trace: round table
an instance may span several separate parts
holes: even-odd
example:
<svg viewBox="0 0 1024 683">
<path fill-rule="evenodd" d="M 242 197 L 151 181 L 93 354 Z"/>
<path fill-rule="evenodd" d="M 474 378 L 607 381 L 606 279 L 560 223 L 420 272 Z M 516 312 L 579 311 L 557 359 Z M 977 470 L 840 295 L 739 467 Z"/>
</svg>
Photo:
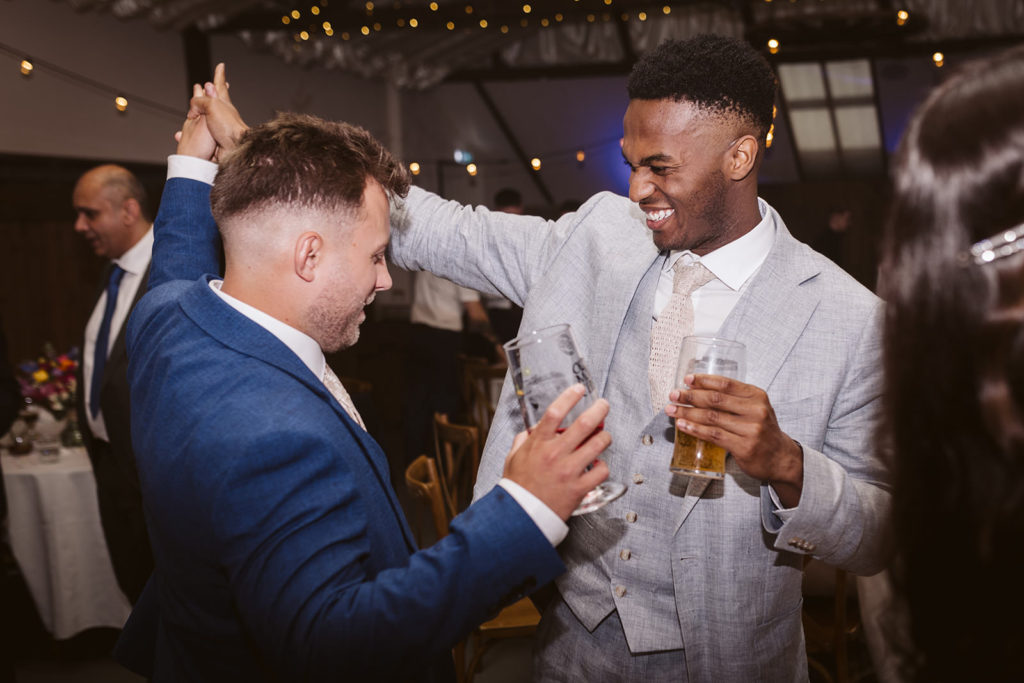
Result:
<svg viewBox="0 0 1024 683">
<path fill-rule="evenodd" d="M 10 545 L 45 627 L 57 639 L 68 638 L 85 629 L 96 627 L 122 627 L 131 611 L 130 604 L 116 582 L 100 521 L 93 471 L 84 448 L 62 448 L 57 462 L 42 462 L 37 452 L 21 456 L 12 456 L 5 452 L 0 457 L 8 507 Z"/>
</svg>

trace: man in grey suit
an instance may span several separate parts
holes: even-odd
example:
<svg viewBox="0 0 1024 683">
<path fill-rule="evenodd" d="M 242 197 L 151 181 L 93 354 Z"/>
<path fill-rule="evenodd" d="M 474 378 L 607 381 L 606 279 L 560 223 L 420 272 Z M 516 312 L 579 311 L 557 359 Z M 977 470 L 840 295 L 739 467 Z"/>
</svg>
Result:
<svg viewBox="0 0 1024 683">
<path fill-rule="evenodd" d="M 757 196 L 757 175 L 772 118 L 776 81 L 769 65 L 746 43 L 721 37 L 700 36 L 687 41 L 665 43 L 641 59 L 631 73 L 622 152 L 631 170 L 629 199 L 602 192 L 556 222 L 465 207 L 416 189 L 392 213 L 392 256 L 400 268 L 428 270 L 480 291 L 502 294 L 525 309 L 521 330 L 568 322 L 573 326 L 596 384 L 613 407 L 605 423 L 615 442 L 605 455 L 613 479 L 630 484 L 625 496 L 594 513 L 573 518 L 572 533 L 561 549 L 569 571 L 557 580 L 558 596 L 546 607 L 535 651 L 534 676 L 543 681 L 800 681 L 808 679 L 800 612 L 802 565 L 806 554 L 855 573 L 873 573 L 884 565 L 883 527 L 890 503 L 884 468 L 874 453 L 873 436 L 881 386 L 880 301 L 820 254 L 794 239 L 775 210 Z M 691 311 L 693 332 L 739 340 L 748 350 L 747 383 L 699 374 L 677 400 L 693 407 L 672 409 L 665 377 L 651 371 L 652 327 L 676 294 Z M 726 477 L 715 481 L 670 474 L 674 419 L 686 431 L 729 449 Z M 507 378 L 479 471 L 477 495 L 492 488 L 514 435 L 524 425 Z M 674 292 L 676 262 L 705 273 L 694 292 Z"/>
</svg>

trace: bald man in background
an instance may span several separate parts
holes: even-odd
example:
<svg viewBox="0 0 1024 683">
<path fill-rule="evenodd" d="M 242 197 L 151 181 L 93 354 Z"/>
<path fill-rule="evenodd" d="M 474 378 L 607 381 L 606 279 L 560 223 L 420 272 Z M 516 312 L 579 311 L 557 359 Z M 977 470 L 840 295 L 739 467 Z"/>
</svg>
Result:
<svg viewBox="0 0 1024 683">
<path fill-rule="evenodd" d="M 95 475 L 101 520 L 117 581 L 131 602 L 135 602 L 154 567 L 144 518 L 134 455 L 131 447 L 125 321 L 146 288 L 153 242 L 152 223 L 144 187 L 128 169 L 107 163 L 92 169 L 81 176 L 73 192 L 74 230 L 87 240 L 96 255 L 110 261 L 98 286 L 95 305 L 84 332 L 78 387 L 77 411 L 82 432 Z"/>
</svg>

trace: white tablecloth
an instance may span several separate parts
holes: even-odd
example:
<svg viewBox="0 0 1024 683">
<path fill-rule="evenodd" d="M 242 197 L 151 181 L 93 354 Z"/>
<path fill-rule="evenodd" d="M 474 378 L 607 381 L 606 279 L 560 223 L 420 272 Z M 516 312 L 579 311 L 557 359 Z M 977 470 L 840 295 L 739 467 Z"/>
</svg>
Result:
<svg viewBox="0 0 1024 683">
<path fill-rule="evenodd" d="M 3 481 L 8 502 L 9 532 L 12 551 L 20 567 L 44 625 L 56 639 L 68 638 L 83 630 L 94 627 L 122 627 L 131 611 L 129 602 L 117 585 L 100 522 L 94 478 L 88 456 L 83 448 L 63 448 L 58 463 L 41 463 L 37 453 L 21 456 L 2 455 Z"/>
</svg>

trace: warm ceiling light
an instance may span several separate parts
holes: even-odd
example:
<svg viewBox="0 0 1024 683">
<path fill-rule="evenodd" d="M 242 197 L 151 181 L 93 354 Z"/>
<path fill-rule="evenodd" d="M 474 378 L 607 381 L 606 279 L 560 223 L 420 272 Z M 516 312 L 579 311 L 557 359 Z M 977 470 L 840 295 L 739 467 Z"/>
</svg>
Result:
<svg viewBox="0 0 1024 683">
<path fill-rule="evenodd" d="M 373 25 L 373 29 L 376 31 L 380 31 L 382 28 L 382 24 L 378 23 L 380 22 L 375 22 Z"/>
<path fill-rule="evenodd" d="M 333 36 L 334 32 L 332 28 L 326 28 L 325 30 L 325 34 L 329 37 Z"/>
<path fill-rule="evenodd" d="M 344 41 L 348 41 L 351 37 L 349 33 L 348 32 L 344 32 L 340 35 Z"/>
<path fill-rule="evenodd" d="M 909 18 L 909 13 L 905 10 L 899 10 L 897 13 L 897 17 L 898 23 L 902 24 L 906 22 Z"/>
<path fill-rule="evenodd" d="M 285 15 L 286 16 L 282 16 L 282 22 L 284 25 L 288 25 L 290 23 L 291 19 L 289 16 Z"/>
<path fill-rule="evenodd" d="M 592 23 L 596 20 L 596 19 L 595 15 L 591 13 L 586 16 L 586 18 L 587 22 Z"/>
<path fill-rule="evenodd" d="M 577 162 L 582 163 L 584 162 L 585 158 L 585 154 L 584 150 L 581 149 L 576 152 L 576 158 Z"/>
<path fill-rule="evenodd" d="M 417 162 L 413 162 L 409 164 L 409 168 L 410 172 L 414 175 L 419 175 L 421 168 L 420 164 Z"/>
<path fill-rule="evenodd" d="M 541 161 L 539 158 L 533 157 L 530 162 L 531 167 L 536 171 L 539 171 L 541 167 Z"/>
<path fill-rule="evenodd" d="M 500 32 L 504 34 L 508 34 L 509 29 L 507 25 L 502 25 L 500 28 Z"/>
<path fill-rule="evenodd" d="M 438 3 L 436 2 L 431 2 L 429 5 L 430 10 L 433 11 L 437 11 L 438 9 Z"/>
<path fill-rule="evenodd" d="M 523 13 L 528 14 L 532 11 L 532 7 L 528 4 L 523 4 L 522 9 Z"/>
<path fill-rule="evenodd" d="M 662 10 L 663 14 L 668 15 L 671 13 L 671 7 L 668 5 L 662 6 Z"/>
<path fill-rule="evenodd" d="M 520 22 L 520 26 L 524 28 L 526 28 L 528 25 L 528 20 L 526 19 L 522 19 Z"/>
<path fill-rule="evenodd" d="M 767 45 L 771 54 L 775 54 L 778 53 L 780 46 L 780 42 L 776 39 L 772 38 L 767 41 Z"/>
<path fill-rule="evenodd" d="M 558 22 L 562 22 L 564 18 L 562 14 L 560 13 L 556 13 L 554 17 L 557 23 Z"/>
<path fill-rule="evenodd" d="M 485 19 L 481 19 L 479 23 L 480 27 L 483 28 L 487 28 L 488 24 L 487 20 Z"/>
<path fill-rule="evenodd" d="M 319 15 L 320 11 L 320 8 L 314 5 L 310 9 L 311 14 L 315 15 L 313 16 Z"/>
<path fill-rule="evenodd" d="M 128 102 L 126 98 L 122 96 L 117 96 L 115 99 L 115 105 L 118 111 L 122 112 L 126 111 L 128 106 Z"/>
<path fill-rule="evenodd" d="M 402 18 L 398 18 L 396 21 L 396 25 L 399 27 L 404 27 L 405 25 L 405 20 Z"/>
<path fill-rule="evenodd" d="M 291 13 L 292 20 L 293 19 L 298 20 L 301 16 L 299 11 L 294 9 Z"/>
<path fill-rule="evenodd" d="M 468 14 L 472 14 L 474 10 L 473 9 L 472 5 L 467 5 L 465 8 L 465 13 Z"/>
<path fill-rule="evenodd" d="M 300 39 L 304 41 L 305 41 L 309 39 L 309 33 L 306 31 L 301 31 L 299 34 Z"/>
<path fill-rule="evenodd" d="M 372 12 L 374 9 L 374 3 L 371 1 L 369 1 L 365 3 L 365 8 L 367 12 Z"/>
<path fill-rule="evenodd" d="M 612 0 L 604 0 L 604 4 L 606 5 L 610 5 L 612 4 Z"/>
<path fill-rule="evenodd" d="M 26 76 L 30 76 L 33 71 L 34 67 L 31 61 L 27 59 L 23 59 L 20 63 L 20 71 L 22 75 Z"/>
<path fill-rule="evenodd" d="M 453 30 L 455 26 L 454 22 L 452 21 L 448 21 L 445 25 L 448 30 Z"/>
<path fill-rule="evenodd" d="M 368 36 L 370 32 L 370 28 L 369 27 L 365 25 L 361 27 L 360 31 L 362 35 L 367 36 Z"/>
<path fill-rule="evenodd" d="M 944 65 L 944 54 L 941 52 L 935 52 L 932 56 L 933 61 L 938 68 Z"/>
<path fill-rule="evenodd" d="M 546 27 L 549 26 L 550 21 L 546 18 L 541 18 L 541 23 L 542 27 Z"/>
<path fill-rule="evenodd" d="M 413 28 L 419 27 L 418 26 L 418 20 L 415 18 L 411 18 L 409 21 L 409 26 Z"/>
<path fill-rule="evenodd" d="M 325 21 L 324 23 L 323 21 L 322 28 L 326 31 L 328 31 L 332 30 L 332 26 L 330 22 L 329 21 Z"/>
<path fill-rule="evenodd" d="M 647 18 L 647 13 L 642 11 L 638 13 L 638 17 L 640 21 L 645 21 Z"/>
<path fill-rule="evenodd" d="M 471 176 L 476 176 L 478 171 L 477 165 L 474 163 L 470 163 L 466 165 L 466 169 L 467 173 Z"/>
</svg>

